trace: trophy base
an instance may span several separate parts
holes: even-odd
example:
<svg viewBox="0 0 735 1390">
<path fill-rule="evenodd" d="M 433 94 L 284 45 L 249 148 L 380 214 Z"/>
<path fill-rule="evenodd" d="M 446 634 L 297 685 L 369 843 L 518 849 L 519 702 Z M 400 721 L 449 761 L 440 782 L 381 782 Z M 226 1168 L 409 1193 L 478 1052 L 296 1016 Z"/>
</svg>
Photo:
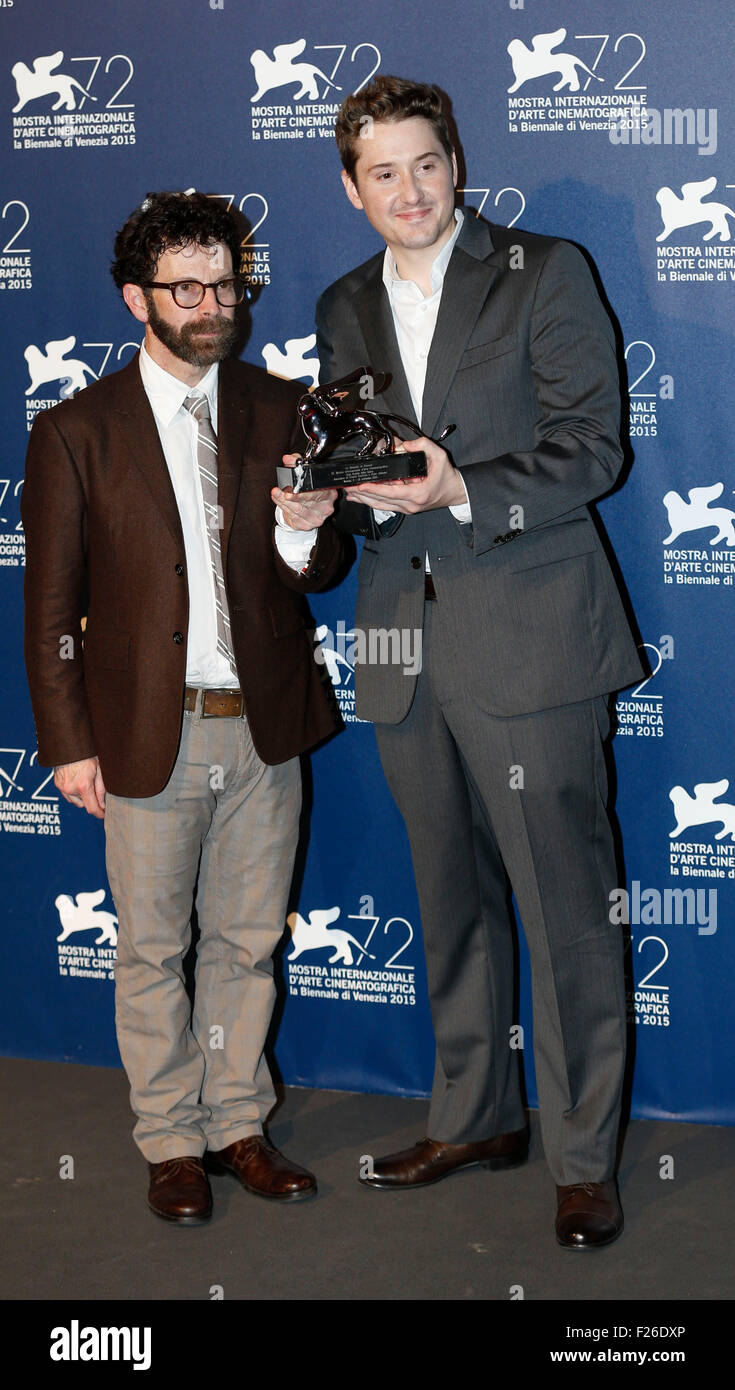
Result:
<svg viewBox="0 0 735 1390">
<path fill-rule="evenodd" d="M 291 468 L 283 466 L 277 467 L 277 481 L 280 488 L 292 487 L 294 494 L 328 488 L 343 488 L 366 482 L 398 481 L 427 477 L 427 461 L 424 451 L 412 451 L 401 453 L 387 453 L 358 458 L 354 455 L 340 455 L 336 453 L 317 465 L 302 462 Z"/>
</svg>

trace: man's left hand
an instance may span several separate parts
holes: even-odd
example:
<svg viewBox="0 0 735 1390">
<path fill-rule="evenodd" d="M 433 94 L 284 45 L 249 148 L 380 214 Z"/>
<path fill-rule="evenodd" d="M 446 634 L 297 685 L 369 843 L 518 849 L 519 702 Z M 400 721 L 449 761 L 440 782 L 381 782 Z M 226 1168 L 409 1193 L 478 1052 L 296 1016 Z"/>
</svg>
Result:
<svg viewBox="0 0 735 1390">
<path fill-rule="evenodd" d="M 402 442 L 399 452 L 425 451 L 427 459 L 427 477 L 402 481 L 368 482 L 344 489 L 347 500 L 365 504 L 376 510 L 409 514 L 467 503 L 467 496 L 461 476 L 451 462 L 445 450 L 431 440 L 420 437 Z"/>
<path fill-rule="evenodd" d="M 276 506 L 281 508 L 285 523 L 291 529 L 309 531 L 319 527 L 333 512 L 338 493 L 336 488 L 328 488 L 295 494 L 291 487 L 284 489 L 275 486 L 271 491 L 271 497 Z M 293 468 L 300 460 L 298 454 L 283 455 L 282 463 Z"/>
</svg>

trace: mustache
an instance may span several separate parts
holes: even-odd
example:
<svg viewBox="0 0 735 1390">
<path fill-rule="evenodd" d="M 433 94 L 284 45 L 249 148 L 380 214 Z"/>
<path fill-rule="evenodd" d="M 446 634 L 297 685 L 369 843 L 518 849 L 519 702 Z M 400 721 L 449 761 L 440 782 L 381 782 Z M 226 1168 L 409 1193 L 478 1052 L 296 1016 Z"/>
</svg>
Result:
<svg viewBox="0 0 735 1390">
<path fill-rule="evenodd" d="M 233 321 L 221 315 L 203 317 L 191 323 L 186 325 L 181 329 L 182 335 L 185 334 L 190 336 L 202 331 L 213 332 L 229 331 L 235 326 Z"/>
</svg>

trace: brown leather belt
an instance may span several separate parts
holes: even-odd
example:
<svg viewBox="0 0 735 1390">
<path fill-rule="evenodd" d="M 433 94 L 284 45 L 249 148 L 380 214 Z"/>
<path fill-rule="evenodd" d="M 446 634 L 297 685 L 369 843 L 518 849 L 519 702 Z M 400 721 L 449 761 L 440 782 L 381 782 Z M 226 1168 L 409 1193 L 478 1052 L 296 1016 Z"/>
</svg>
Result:
<svg viewBox="0 0 735 1390">
<path fill-rule="evenodd" d="M 199 712 L 202 718 L 215 717 L 241 717 L 244 711 L 243 696 L 240 690 L 227 688 L 217 689 L 205 689 L 185 687 L 184 710 L 191 712 Z"/>
<path fill-rule="evenodd" d="M 430 601 L 437 601 L 437 595 L 431 573 L 425 571 L 425 600 Z"/>
</svg>

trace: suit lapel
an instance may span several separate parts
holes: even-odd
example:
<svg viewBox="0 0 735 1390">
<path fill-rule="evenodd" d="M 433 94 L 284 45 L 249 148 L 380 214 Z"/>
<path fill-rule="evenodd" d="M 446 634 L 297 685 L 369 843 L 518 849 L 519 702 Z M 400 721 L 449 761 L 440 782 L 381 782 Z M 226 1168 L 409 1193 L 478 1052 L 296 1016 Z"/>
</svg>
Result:
<svg viewBox="0 0 735 1390">
<path fill-rule="evenodd" d="M 118 381 L 118 403 L 115 409 L 120 440 L 128 451 L 132 462 L 183 554 L 184 542 L 177 503 L 153 413 L 144 389 L 136 356 L 131 363 L 120 371 Z"/>
<path fill-rule="evenodd" d="M 151 497 L 183 554 L 184 542 L 177 502 L 153 413 L 144 389 L 137 358 L 119 372 L 117 415 L 120 438 Z M 218 384 L 218 498 L 223 514 L 222 541 L 223 569 L 226 574 L 227 549 L 242 471 L 244 449 L 251 406 L 244 390 L 235 380 L 230 361 L 220 364 Z"/>
<path fill-rule="evenodd" d="M 382 278 L 382 256 L 373 277 L 355 296 L 354 307 L 368 349 L 369 363 L 375 373 L 384 372 L 392 374 L 390 384 L 380 395 L 385 409 L 412 419 L 415 414 L 396 336 L 389 300 Z M 361 365 L 354 362 L 353 367 Z"/>
<path fill-rule="evenodd" d="M 464 210 L 464 221 L 446 272 L 439 312 L 428 360 L 420 424 L 425 435 L 433 434 L 457 368 L 483 306 L 503 263 L 502 251 L 494 249 L 490 228 L 484 220 L 477 218 L 472 207 Z M 412 419 L 415 415 L 397 341 L 390 303 L 382 278 L 383 256 L 377 259 L 371 278 L 355 296 L 354 307 L 369 354 L 369 363 L 375 371 L 391 371 L 391 385 L 381 394 L 385 408 Z"/>
<path fill-rule="evenodd" d="M 493 248 L 488 225 L 476 218 L 472 209 L 466 209 L 462 228 L 446 271 L 437 321 L 428 358 L 422 408 L 422 431 L 428 437 L 435 431 L 439 417 L 465 348 L 501 266 L 501 254 Z"/>
</svg>

